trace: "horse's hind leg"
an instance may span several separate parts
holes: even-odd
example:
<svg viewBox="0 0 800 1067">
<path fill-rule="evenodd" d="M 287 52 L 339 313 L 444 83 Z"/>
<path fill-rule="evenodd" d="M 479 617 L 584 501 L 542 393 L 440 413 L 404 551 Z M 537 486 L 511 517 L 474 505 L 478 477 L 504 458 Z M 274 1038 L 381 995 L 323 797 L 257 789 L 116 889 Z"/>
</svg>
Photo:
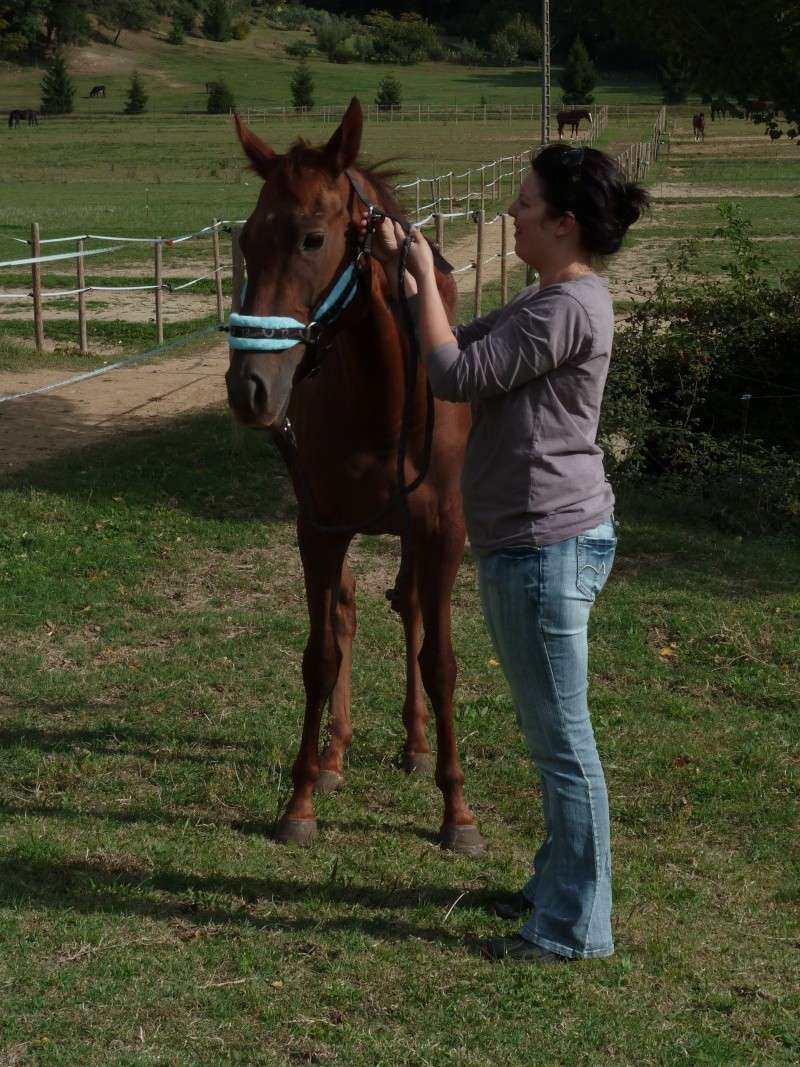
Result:
<svg viewBox="0 0 800 1067">
<path fill-rule="evenodd" d="M 317 831 L 313 802 L 314 787 L 320 773 L 319 740 L 322 710 L 335 688 L 342 656 L 336 636 L 334 619 L 339 603 L 343 564 L 350 538 L 322 536 L 304 526 L 302 520 L 298 524 L 298 538 L 303 564 L 310 623 L 310 630 L 303 658 L 303 673 L 306 701 L 301 744 L 292 769 L 293 790 L 284 813 L 278 821 L 275 834 L 278 840 L 303 844 L 310 843 Z"/>
<path fill-rule="evenodd" d="M 320 771 L 315 786 L 316 793 L 332 792 L 343 783 L 343 760 L 352 739 L 351 708 L 351 679 L 352 647 L 356 629 L 355 580 L 346 561 L 343 565 L 338 600 L 334 609 L 334 633 L 341 657 L 336 682 L 330 698 L 328 726 L 328 740 L 320 759 Z"/>
<path fill-rule="evenodd" d="M 418 586 L 425 634 L 419 658 L 422 679 L 436 716 L 437 737 L 436 784 L 442 791 L 444 802 L 444 814 L 440 837 L 442 847 L 476 856 L 484 850 L 485 844 L 474 823 L 474 818 L 464 798 L 463 784 L 464 778 L 457 751 L 454 727 L 453 697 L 456 675 L 456 663 L 452 645 L 451 630 L 450 596 L 461 560 L 463 548 L 463 532 L 452 531 L 426 541 L 418 555 Z"/>
</svg>

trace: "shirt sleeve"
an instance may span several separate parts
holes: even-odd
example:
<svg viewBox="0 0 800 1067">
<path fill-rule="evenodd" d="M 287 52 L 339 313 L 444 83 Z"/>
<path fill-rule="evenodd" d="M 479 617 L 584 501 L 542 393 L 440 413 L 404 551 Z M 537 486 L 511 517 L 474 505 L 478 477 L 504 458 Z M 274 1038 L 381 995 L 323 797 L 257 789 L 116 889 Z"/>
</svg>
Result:
<svg viewBox="0 0 800 1067">
<path fill-rule="evenodd" d="M 433 394 L 440 399 L 465 402 L 506 393 L 554 369 L 580 353 L 591 341 L 591 328 L 586 311 L 574 297 L 562 291 L 538 295 L 535 300 L 521 305 L 518 311 L 508 317 L 495 329 L 465 346 L 452 342 L 436 346 L 426 356 L 426 366 Z"/>
<path fill-rule="evenodd" d="M 485 336 L 492 328 L 503 309 L 498 308 L 467 323 L 456 326 L 453 331 L 459 348 L 463 348 Z"/>
</svg>

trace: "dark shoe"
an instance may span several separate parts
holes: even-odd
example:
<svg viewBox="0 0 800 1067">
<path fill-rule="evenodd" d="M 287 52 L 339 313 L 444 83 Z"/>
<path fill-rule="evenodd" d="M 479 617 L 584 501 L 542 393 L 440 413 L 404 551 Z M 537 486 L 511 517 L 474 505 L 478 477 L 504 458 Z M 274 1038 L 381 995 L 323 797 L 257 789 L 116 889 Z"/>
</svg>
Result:
<svg viewBox="0 0 800 1067">
<path fill-rule="evenodd" d="M 480 954 L 486 959 L 492 961 L 515 961 L 537 963 L 564 963 L 569 962 L 569 958 L 559 954 L 551 952 L 522 937 L 517 936 L 509 938 L 497 938 L 485 940 L 479 943 Z"/>
<path fill-rule="evenodd" d="M 528 917 L 533 909 L 533 905 L 521 891 L 514 894 L 510 894 L 505 898 L 493 901 L 491 907 L 494 914 L 505 920 L 517 920 Z"/>
</svg>

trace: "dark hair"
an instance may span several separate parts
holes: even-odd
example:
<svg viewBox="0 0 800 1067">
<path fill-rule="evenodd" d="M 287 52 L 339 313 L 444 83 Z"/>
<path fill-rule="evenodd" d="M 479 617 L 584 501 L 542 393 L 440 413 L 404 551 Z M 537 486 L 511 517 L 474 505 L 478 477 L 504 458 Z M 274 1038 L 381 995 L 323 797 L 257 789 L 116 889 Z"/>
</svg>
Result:
<svg viewBox="0 0 800 1067">
<path fill-rule="evenodd" d="M 607 256 L 616 253 L 621 246 L 626 231 L 650 204 L 649 194 L 639 183 L 625 180 L 615 162 L 601 151 L 591 148 L 556 144 L 545 147 L 531 158 L 531 165 L 543 184 L 543 197 L 554 217 L 571 211 L 580 227 L 582 246 L 597 256 Z"/>
</svg>

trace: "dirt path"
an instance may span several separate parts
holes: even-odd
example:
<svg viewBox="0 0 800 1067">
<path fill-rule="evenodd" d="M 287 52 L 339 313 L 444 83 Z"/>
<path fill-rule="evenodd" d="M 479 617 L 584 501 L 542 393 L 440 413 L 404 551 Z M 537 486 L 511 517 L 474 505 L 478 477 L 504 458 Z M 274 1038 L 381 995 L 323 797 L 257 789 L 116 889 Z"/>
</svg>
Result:
<svg viewBox="0 0 800 1067">
<path fill-rule="evenodd" d="M 193 410 L 214 406 L 223 411 L 226 407 L 224 374 L 228 364 L 228 349 L 225 342 L 216 337 L 204 345 L 193 345 L 191 351 L 113 371 L 49 392 L 0 403 L 0 475 L 20 471 L 28 465 L 81 446 L 96 443 L 115 433 L 155 425 L 160 421 Z M 0 372 L 0 396 L 29 391 L 70 378 L 74 372 L 34 370 L 29 372 Z"/>
</svg>

